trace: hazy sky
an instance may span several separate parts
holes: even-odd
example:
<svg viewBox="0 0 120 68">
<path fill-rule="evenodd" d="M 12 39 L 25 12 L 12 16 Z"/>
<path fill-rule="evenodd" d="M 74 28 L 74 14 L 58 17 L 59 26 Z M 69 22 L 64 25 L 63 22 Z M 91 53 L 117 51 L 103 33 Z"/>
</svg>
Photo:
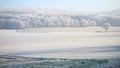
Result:
<svg viewBox="0 0 120 68">
<path fill-rule="evenodd" d="M 40 8 L 56 8 L 71 9 L 75 9 L 85 11 L 106 11 L 120 8 L 120 0 L 0 0 L 0 7 L 12 8 L 21 7 L 25 7 Z"/>
</svg>

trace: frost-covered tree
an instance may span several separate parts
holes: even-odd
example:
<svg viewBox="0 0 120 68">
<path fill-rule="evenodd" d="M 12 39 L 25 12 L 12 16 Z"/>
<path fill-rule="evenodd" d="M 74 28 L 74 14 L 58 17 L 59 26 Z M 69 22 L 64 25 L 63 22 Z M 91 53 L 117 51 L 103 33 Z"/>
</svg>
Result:
<svg viewBox="0 0 120 68">
<path fill-rule="evenodd" d="M 105 23 L 104 22 L 103 27 L 105 30 L 105 32 L 107 32 L 111 25 L 109 23 Z"/>
<path fill-rule="evenodd" d="M 96 26 L 96 24 L 97 26 L 96 21 L 92 20 L 88 20 L 90 26 Z"/>
<path fill-rule="evenodd" d="M 16 8 L 10 9 L 12 8 L 7 9 L 7 8 L 4 9 L 0 8 L 0 28 L 3 29 L 12 29 L 27 28 L 31 28 L 48 27 L 78 27 L 95 26 L 102 26 L 104 22 L 105 23 L 108 22 L 113 26 L 120 26 L 120 15 L 118 14 L 120 10 L 110 12 L 102 13 L 88 13 L 86 12 L 82 13 L 79 11 L 77 11 L 73 10 L 75 11 L 60 9 L 41 9 L 25 8 Z M 106 29 L 107 31 L 107 28 Z"/>
<path fill-rule="evenodd" d="M 89 26 L 89 22 L 85 19 L 81 19 L 81 21 L 80 22 L 82 27 Z"/>
</svg>

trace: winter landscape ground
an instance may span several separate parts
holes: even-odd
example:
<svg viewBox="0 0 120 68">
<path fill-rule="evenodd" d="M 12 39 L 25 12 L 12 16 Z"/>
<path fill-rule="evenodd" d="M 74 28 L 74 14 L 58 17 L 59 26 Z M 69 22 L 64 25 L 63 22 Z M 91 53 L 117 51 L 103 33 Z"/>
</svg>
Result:
<svg viewBox="0 0 120 68">
<path fill-rule="evenodd" d="M 120 32 L 119 27 L 111 27 L 108 32 L 104 32 L 104 29 L 101 27 L 91 27 L 73 28 L 69 27 L 59 28 L 60 27 L 56 28 L 55 27 L 53 28 L 31 28 L 27 29 L 9 30 L 0 30 L 0 67 L 3 68 L 119 68 L 120 64 L 119 60 L 120 60 L 119 55 L 120 57 L 120 41 L 119 43 L 120 37 Z M 100 31 L 101 32 L 96 32 L 96 31 Z"/>
</svg>

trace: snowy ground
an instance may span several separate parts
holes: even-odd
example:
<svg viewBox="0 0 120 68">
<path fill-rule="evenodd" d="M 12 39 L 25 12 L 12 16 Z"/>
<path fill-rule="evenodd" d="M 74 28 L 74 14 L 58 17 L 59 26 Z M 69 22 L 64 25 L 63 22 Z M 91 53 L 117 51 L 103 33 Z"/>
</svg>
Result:
<svg viewBox="0 0 120 68">
<path fill-rule="evenodd" d="M 104 47 L 116 46 L 120 46 L 120 41 L 119 43 L 120 37 L 120 27 L 113 27 L 109 29 L 109 32 L 98 32 L 98 33 L 95 31 L 105 31 L 100 27 L 87 27 L 83 28 L 39 28 L 29 29 L 17 30 L 19 32 L 16 32 L 16 30 L 4 30 L 0 30 L 0 53 L 3 54 L 17 54 L 17 53 L 22 55 L 23 56 L 41 57 L 55 57 L 72 58 L 79 58 L 83 56 L 86 57 L 88 56 L 93 57 L 93 55 L 96 56 L 108 56 L 115 55 L 116 56 L 120 55 L 120 51 L 117 51 L 117 48 L 116 51 L 112 52 L 111 51 L 106 53 L 107 52 L 93 53 L 86 53 L 79 51 L 74 53 L 72 50 L 68 53 L 69 52 L 60 52 L 60 51 L 56 53 L 56 52 L 48 53 L 45 51 L 55 51 L 61 49 L 61 51 L 64 50 L 68 49 L 68 50 L 72 48 L 80 48 L 79 50 L 83 49 L 81 47 L 86 48 L 87 48 L 88 46 L 88 50 L 92 50 L 93 49 L 89 49 L 89 47 L 101 47 L 106 46 Z M 34 54 L 33 54 L 34 52 L 38 52 Z M 31 55 L 30 52 L 33 52 Z M 98 49 L 93 48 L 96 50 Z M 43 52 L 42 54 L 40 53 Z M 85 51 L 84 49 L 83 51 Z M 104 51 L 104 48 L 103 49 Z M 102 52 L 102 49 L 101 50 Z M 25 54 L 22 54 L 23 53 Z M 30 54 L 27 54 L 28 53 Z"/>
</svg>

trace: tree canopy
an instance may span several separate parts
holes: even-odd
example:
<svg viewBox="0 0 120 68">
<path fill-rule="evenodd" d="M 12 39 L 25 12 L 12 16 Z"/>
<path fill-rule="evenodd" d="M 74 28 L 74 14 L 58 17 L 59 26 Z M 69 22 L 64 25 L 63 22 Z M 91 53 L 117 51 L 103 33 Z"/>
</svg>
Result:
<svg viewBox="0 0 120 68">
<path fill-rule="evenodd" d="M 58 9 L 41 9 L 25 8 L 12 8 L 14 9 L 10 8 L 9 9 L 5 8 L 0 8 L 0 28 L 3 29 L 16 29 L 27 28 L 31 28 L 48 27 L 78 27 L 95 26 L 101 26 L 105 23 L 107 22 L 111 24 L 113 26 L 120 26 L 120 16 L 118 11 L 120 11 L 120 10 L 116 10 L 108 12 L 101 12 L 97 13 L 89 12 L 84 12 L 72 10 Z"/>
</svg>

